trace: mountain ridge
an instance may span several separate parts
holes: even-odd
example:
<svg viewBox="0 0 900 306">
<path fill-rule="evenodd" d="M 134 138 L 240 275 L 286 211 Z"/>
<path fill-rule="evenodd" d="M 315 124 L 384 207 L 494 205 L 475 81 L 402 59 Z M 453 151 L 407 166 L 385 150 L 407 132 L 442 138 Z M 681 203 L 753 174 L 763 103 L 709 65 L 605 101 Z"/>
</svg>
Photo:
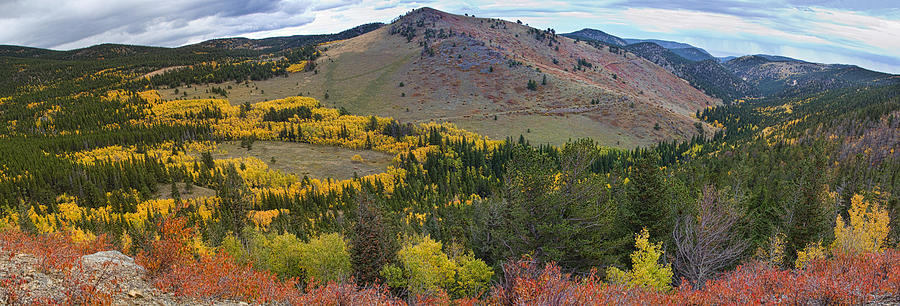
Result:
<svg viewBox="0 0 900 306">
<path fill-rule="evenodd" d="M 695 133 L 693 113 L 698 109 L 717 104 L 716 100 L 691 87 L 681 79 L 649 61 L 612 50 L 600 50 L 561 36 L 551 29 L 539 30 L 509 21 L 457 15 L 428 8 L 415 10 L 382 28 L 351 39 L 323 45 L 328 49 L 317 63 L 320 73 L 305 80 L 315 96 L 336 107 L 345 107 L 352 112 L 374 113 L 407 121 L 446 120 L 495 138 L 524 135 L 537 141 L 558 143 L 568 137 L 580 137 L 579 129 L 572 129 L 572 121 L 584 129 L 606 135 L 600 137 L 603 143 L 613 145 L 624 142 L 629 146 L 671 137 L 684 138 Z M 550 138 L 541 135 L 570 135 Z M 529 89 L 529 81 L 536 83 Z"/>
</svg>

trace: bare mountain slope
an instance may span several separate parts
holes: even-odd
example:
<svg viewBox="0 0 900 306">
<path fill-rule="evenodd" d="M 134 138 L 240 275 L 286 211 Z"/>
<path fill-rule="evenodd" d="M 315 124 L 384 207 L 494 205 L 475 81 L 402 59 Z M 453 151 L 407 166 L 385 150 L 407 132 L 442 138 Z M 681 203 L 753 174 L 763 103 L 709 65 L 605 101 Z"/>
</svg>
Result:
<svg viewBox="0 0 900 306">
<path fill-rule="evenodd" d="M 569 138 L 592 137 L 606 144 L 628 146 L 649 144 L 661 139 L 687 137 L 695 131 L 693 114 L 696 110 L 718 102 L 656 65 L 632 54 L 608 52 L 558 35 L 551 31 L 538 30 L 512 22 L 455 15 L 425 8 L 414 11 L 382 28 L 354 38 L 325 45 L 327 50 L 318 63 L 319 72 L 308 77 L 310 87 L 320 89 L 320 97 L 328 104 L 346 108 L 354 113 L 388 115 L 404 121 L 447 120 L 495 138 L 516 137 L 521 134 L 537 142 L 563 143 Z M 529 79 L 534 81 L 534 91 L 528 88 Z"/>
</svg>

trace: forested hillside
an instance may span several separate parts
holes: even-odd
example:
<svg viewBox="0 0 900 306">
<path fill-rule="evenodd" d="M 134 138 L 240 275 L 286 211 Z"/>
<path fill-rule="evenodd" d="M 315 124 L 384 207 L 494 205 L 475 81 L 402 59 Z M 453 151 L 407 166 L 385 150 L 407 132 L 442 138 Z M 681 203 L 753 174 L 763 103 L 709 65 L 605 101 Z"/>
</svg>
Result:
<svg viewBox="0 0 900 306">
<path fill-rule="evenodd" d="M 625 49 L 651 61 L 689 82 L 693 86 L 702 90 L 708 94 L 728 102 L 739 100 L 745 98 L 759 96 L 755 88 L 726 68 L 719 64 L 717 60 L 709 59 L 698 61 L 689 60 L 674 52 L 651 42 L 644 42 L 628 45 Z"/>
<path fill-rule="evenodd" d="M 135 258 L 156 290 L 205 303 L 225 299 L 256 303 L 335 304 L 409 303 L 422 304 L 743 304 L 766 303 L 829 304 L 891 303 L 900 300 L 900 224 L 900 85 L 869 82 L 819 87 L 696 110 L 693 137 L 630 149 L 603 146 L 590 139 L 572 139 L 561 146 L 533 145 L 523 136 L 495 140 L 446 123 L 415 123 L 325 106 L 322 100 L 300 96 L 250 103 L 231 103 L 228 97 L 236 87 L 293 74 L 316 75 L 325 46 L 282 46 L 269 49 L 199 46 L 204 52 L 124 46 L 89 47 L 90 55 L 36 56 L 31 48 L 0 57 L 0 251 L 31 254 L 42 273 L 72 268 L 77 257 L 112 248 Z M 283 158 L 312 159 L 312 155 L 260 159 L 249 154 L 263 149 L 257 143 L 297 143 L 393 155 L 385 172 L 342 179 L 302 176 L 281 170 Z M 26 277 L 0 273 L 0 299 L 6 303 L 105 303 L 120 294 L 66 278 L 67 293 L 39 298 Z M 581 49 L 574 42 L 554 43 L 555 34 L 500 21 L 489 26 L 515 27 L 550 44 Z M 367 160 L 359 153 L 346 160 L 332 160 L 330 166 L 352 171 Z M 164 99 L 160 90 L 210 88 L 175 97 Z M 434 46 L 440 52 L 477 34 L 472 32 Z M 416 19 L 390 30 L 414 38 Z M 569 57 L 574 67 L 593 68 Z"/>
<path fill-rule="evenodd" d="M 868 70 L 857 66 L 849 65 L 812 63 L 779 56 L 755 55 L 751 55 L 732 59 L 722 64 L 737 75 L 755 86 L 762 96 L 789 97 L 832 89 L 860 86 L 881 86 L 899 83 L 900 79 L 895 75 Z"/>
</svg>

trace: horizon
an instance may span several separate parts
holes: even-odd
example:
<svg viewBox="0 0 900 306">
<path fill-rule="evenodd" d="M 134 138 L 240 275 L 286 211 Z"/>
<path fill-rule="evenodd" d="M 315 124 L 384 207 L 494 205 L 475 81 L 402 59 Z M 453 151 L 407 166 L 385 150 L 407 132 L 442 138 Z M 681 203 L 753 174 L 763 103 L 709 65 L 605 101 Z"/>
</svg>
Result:
<svg viewBox="0 0 900 306">
<path fill-rule="evenodd" d="M 705 50 L 715 57 L 739 56 L 761 54 L 784 56 L 815 63 L 856 65 L 867 69 L 894 74 L 900 73 L 900 41 L 891 38 L 900 30 L 900 11 L 887 1 L 874 1 L 858 4 L 835 1 L 784 0 L 766 1 L 765 10 L 740 0 L 692 1 L 606 1 L 601 3 L 572 1 L 532 2 L 509 4 L 486 1 L 465 1 L 449 3 L 430 1 L 380 1 L 354 0 L 298 2 L 290 0 L 276 0 L 248 3 L 240 2 L 211 4 L 208 0 L 182 1 L 173 9 L 155 9 L 131 18 L 101 18 L 108 15 L 112 16 L 134 14 L 132 6 L 112 5 L 101 12 L 92 11 L 98 4 L 89 0 L 81 9 L 70 10 L 72 16 L 37 18 L 52 5 L 40 7 L 17 3 L 0 4 L 15 15 L 0 15 L 0 23 L 9 32 L 0 30 L 0 43 L 57 50 L 73 50 L 106 43 L 164 47 L 178 47 L 214 39 L 242 37 L 254 39 L 270 37 L 337 33 L 363 24 L 380 22 L 387 23 L 412 9 L 428 7 L 454 14 L 522 22 L 536 28 L 553 28 L 559 33 L 569 33 L 586 28 L 599 30 L 621 38 L 666 40 L 685 43 Z M 154 2 L 132 0 L 133 7 L 140 7 Z M 82 28 L 70 25 L 90 20 Z"/>
</svg>

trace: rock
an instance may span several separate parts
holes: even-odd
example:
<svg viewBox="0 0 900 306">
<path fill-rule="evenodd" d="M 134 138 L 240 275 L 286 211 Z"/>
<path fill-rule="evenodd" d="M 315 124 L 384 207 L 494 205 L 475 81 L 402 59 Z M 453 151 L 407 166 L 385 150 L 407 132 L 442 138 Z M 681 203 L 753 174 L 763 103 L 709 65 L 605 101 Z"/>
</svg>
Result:
<svg viewBox="0 0 900 306">
<path fill-rule="evenodd" d="M 109 268 L 114 265 L 116 270 L 131 270 L 136 274 L 142 274 L 146 272 L 144 268 L 136 264 L 132 258 L 117 251 L 102 251 L 92 254 L 83 256 L 80 258 L 80 262 L 83 268 L 93 270 Z"/>
<path fill-rule="evenodd" d="M 72 274 L 77 281 L 90 284 L 96 284 L 97 288 L 106 292 L 118 292 L 116 299 L 122 298 L 129 299 L 135 299 L 147 296 L 147 292 L 153 288 L 146 282 L 146 270 L 135 262 L 132 258 L 117 251 L 102 251 L 93 254 L 82 256 L 77 263 L 72 269 Z"/>
</svg>

